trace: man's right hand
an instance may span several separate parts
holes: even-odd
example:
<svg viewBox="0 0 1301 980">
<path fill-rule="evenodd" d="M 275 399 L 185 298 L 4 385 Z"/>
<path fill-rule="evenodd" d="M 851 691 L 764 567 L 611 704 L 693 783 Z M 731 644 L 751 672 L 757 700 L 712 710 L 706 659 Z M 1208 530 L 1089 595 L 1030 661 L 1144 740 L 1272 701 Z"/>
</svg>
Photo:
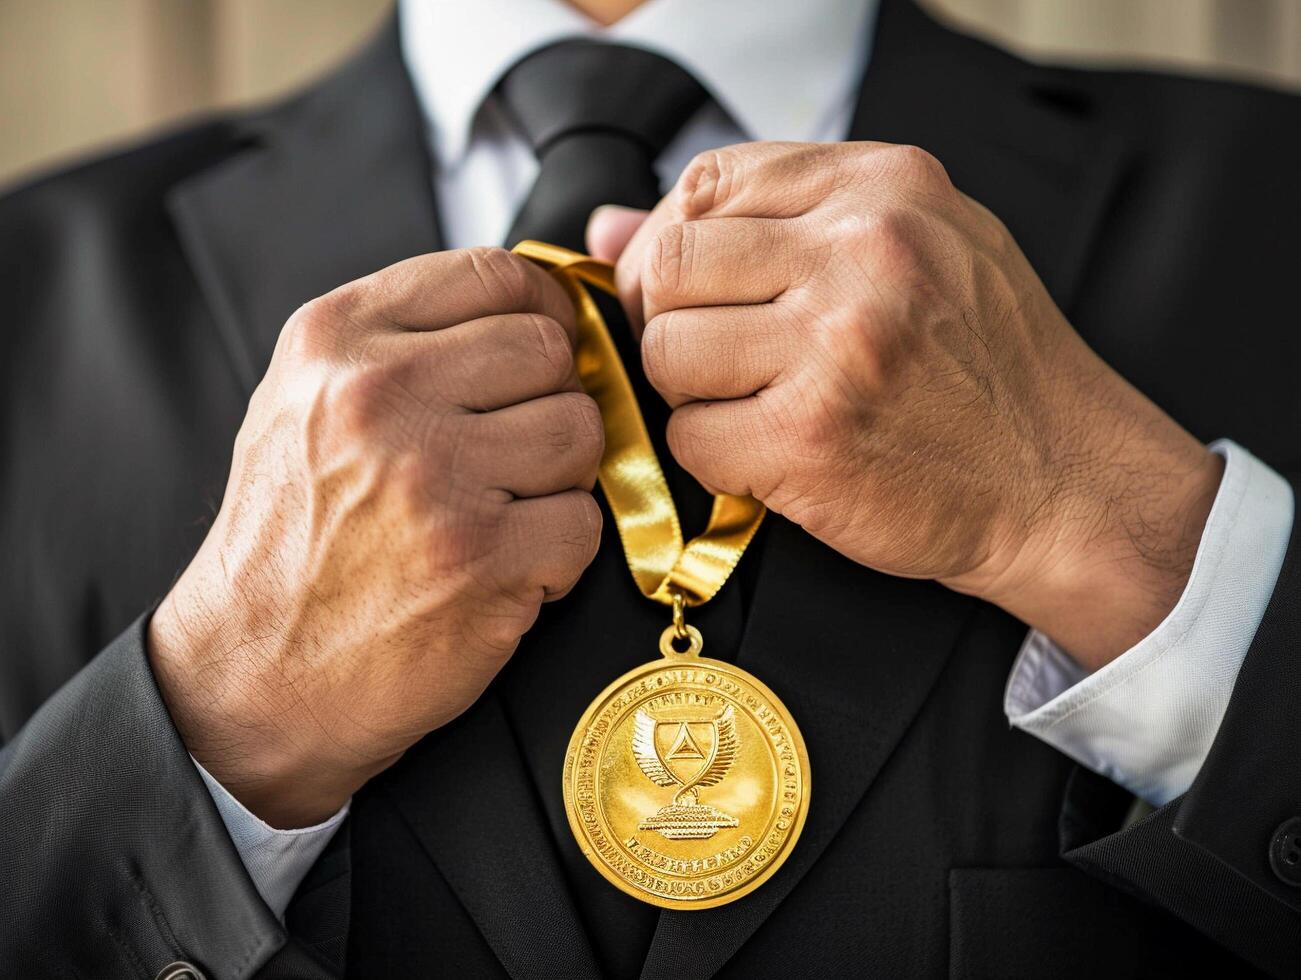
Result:
<svg viewBox="0 0 1301 980">
<path fill-rule="evenodd" d="M 500 249 L 471 249 L 413 257 L 302 306 L 287 322 L 238 435 L 225 500 L 199 552 L 155 613 L 149 629 L 150 658 L 166 703 L 191 754 L 245 805 L 275 827 L 302 826 L 323 820 L 424 734 L 448 722 L 474 702 L 534 622 L 542 602 L 564 595 L 596 554 L 601 515 L 591 493 L 604 443 L 599 410 L 579 388 L 573 362 L 573 308 L 561 288 L 541 269 Z"/>
</svg>

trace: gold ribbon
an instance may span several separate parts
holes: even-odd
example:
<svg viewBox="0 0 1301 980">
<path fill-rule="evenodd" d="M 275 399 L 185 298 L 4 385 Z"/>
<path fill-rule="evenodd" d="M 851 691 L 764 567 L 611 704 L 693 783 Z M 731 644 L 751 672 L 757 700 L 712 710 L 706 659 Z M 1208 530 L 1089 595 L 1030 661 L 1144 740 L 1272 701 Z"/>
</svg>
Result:
<svg viewBox="0 0 1301 980">
<path fill-rule="evenodd" d="M 598 307 L 586 286 L 617 296 L 612 265 L 567 249 L 536 241 L 522 241 L 512 251 L 537 263 L 555 277 L 574 303 L 578 335 L 575 358 L 579 379 L 585 391 L 598 403 L 604 424 L 605 447 L 598 478 L 616 523 L 630 571 L 639 589 L 648 598 L 671 606 L 677 592 L 690 607 L 712 599 L 728 578 L 763 520 L 765 507 L 750 496 L 716 495 L 706 530 L 684 546 L 679 518 L 624 367 Z"/>
</svg>

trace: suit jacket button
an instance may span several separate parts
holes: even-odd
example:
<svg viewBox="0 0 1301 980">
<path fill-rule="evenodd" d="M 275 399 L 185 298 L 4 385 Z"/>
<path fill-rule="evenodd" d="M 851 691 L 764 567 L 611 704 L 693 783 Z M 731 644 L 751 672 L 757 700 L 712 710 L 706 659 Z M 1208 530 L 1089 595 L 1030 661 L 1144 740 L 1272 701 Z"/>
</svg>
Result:
<svg viewBox="0 0 1301 980">
<path fill-rule="evenodd" d="M 1292 886 L 1301 887 L 1301 817 L 1293 817 L 1280 825 L 1275 832 L 1270 845 L 1269 856 L 1271 868 L 1279 879 Z"/>
<path fill-rule="evenodd" d="M 183 961 L 175 961 L 164 967 L 157 975 L 155 980 L 206 980 L 204 974 L 193 964 Z"/>
</svg>

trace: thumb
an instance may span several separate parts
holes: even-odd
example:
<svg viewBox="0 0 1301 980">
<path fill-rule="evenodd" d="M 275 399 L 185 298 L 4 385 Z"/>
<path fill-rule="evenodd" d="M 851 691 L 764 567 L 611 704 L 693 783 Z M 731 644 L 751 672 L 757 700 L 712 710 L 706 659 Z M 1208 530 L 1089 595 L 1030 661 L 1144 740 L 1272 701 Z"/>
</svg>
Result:
<svg viewBox="0 0 1301 980">
<path fill-rule="evenodd" d="M 588 251 L 593 257 L 610 262 L 616 262 L 636 231 L 648 215 L 648 211 L 615 205 L 602 205 L 594 210 L 589 219 L 586 230 L 586 240 Z"/>
</svg>

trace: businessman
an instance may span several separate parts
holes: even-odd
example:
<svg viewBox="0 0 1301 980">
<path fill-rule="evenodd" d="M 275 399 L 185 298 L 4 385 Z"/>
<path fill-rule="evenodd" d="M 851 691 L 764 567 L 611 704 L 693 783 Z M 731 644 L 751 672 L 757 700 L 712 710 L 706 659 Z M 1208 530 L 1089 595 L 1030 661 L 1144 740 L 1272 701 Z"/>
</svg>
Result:
<svg viewBox="0 0 1301 980">
<path fill-rule="evenodd" d="M 1301 254 L 1301 99 L 1231 83 L 1035 66 L 936 24 L 907 0 L 810 0 L 796 5 L 674 0 L 402 0 L 389 26 L 348 66 L 282 105 L 216 117 L 14 190 L 0 200 L 4 380 L 0 408 L 0 974 L 28 977 L 250 978 L 419 976 L 604 977 L 1296 975 L 1301 970 L 1300 551 L 1292 530 L 1301 412 L 1295 273 Z M 688 537 L 706 526 L 713 492 L 755 496 L 771 513 L 715 598 L 689 612 L 714 657 L 761 676 L 799 722 L 814 775 L 806 826 L 783 866 L 751 894 L 711 909 L 661 909 L 611 886 L 572 835 L 560 778 L 571 731 L 602 687 L 652 656 L 668 612 L 638 592 L 597 471 L 605 448 L 601 411 L 579 382 L 575 307 L 554 277 L 503 248 L 526 238 L 587 250 L 615 264 L 619 298 L 604 307 Z"/>
</svg>

